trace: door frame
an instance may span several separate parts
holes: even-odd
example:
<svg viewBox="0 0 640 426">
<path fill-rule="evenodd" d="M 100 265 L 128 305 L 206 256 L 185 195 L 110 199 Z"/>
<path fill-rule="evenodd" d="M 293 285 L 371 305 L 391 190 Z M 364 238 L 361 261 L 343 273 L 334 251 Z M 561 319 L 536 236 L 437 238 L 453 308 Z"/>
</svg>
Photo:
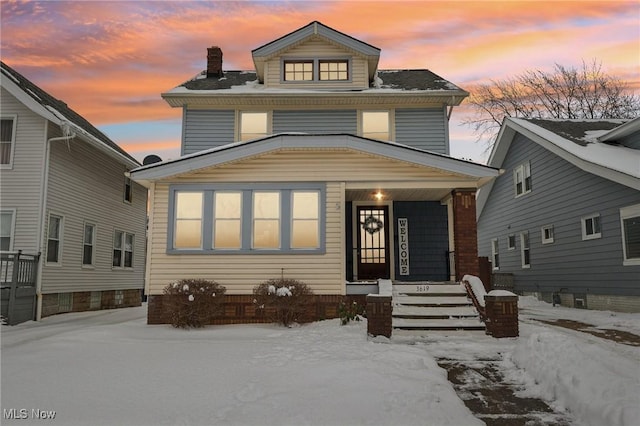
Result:
<svg viewBox="0 0 640 426">
<path fill-rule="evenodd" d="M 393 200 L 387 201 L 352 201 L 351 215 L 352 227 L 352 233 L 351 238 L 353 250 L 346 256 L 351 256 L 353 264 L 353 277 L 357 277 L 358 271 L 357 251 L 355 248 L 359 246 L 358 234 L 359 230 L 358 207 L 363 207 L 367 206 L 376 207 L 388 206 L 388 216 L 389 248 L 389 273 L 391 281 L 395 279 L 395 226 L 393 208 Z"/>
</svg>

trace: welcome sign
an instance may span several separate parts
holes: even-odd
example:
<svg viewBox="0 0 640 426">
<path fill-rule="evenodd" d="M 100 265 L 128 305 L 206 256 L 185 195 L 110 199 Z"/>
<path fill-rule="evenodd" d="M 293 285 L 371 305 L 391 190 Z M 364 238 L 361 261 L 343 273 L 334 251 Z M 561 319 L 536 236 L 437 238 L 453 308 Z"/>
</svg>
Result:
<svg viewBox="0 0 640 426">
<path fill-rule="evenodd" d="M 409 262 L 409 257 L 408 234 L 408 218 L 398 218 L 398 230 L 399 234 L 398 238 L 399 242 L 399 275 L 410 275 Z"/>
</svg>

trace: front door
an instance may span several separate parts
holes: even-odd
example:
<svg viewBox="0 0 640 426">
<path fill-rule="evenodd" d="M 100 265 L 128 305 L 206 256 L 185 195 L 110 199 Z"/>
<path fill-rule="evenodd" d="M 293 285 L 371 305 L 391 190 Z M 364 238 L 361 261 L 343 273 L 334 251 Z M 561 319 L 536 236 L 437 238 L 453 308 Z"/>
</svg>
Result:
<svg viewBox="0 0 640 426">
<path fill-rule="evenodd" d="M 388 206 L 357 206 L 357 226 L 358 230 L 357 237 L 357 279 L 362 280 L 367 279 L 390 278 L 390 269 L 389 230 L 388 221 L 389 211 Z"/>
</svg>

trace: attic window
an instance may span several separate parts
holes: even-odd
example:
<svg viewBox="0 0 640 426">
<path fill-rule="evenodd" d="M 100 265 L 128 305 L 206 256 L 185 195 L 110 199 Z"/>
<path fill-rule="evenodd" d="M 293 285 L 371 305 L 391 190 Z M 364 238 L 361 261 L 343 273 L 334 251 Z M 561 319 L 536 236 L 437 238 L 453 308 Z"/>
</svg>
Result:
<svg viewBox="0 0 640 426">
<path fill-rule="evenodd" d="M 313 81 L 314 78 L 313 67 L 314 64 L 312 60 L 307 60 L 303 61 L 284 61 L 284 81 Z"/>
<path fill-rule="evenodd" d="M 319 79 L 322 81 L 335 81 L 348 80 L 348 60 L 319 60 Z"/>
</svg>

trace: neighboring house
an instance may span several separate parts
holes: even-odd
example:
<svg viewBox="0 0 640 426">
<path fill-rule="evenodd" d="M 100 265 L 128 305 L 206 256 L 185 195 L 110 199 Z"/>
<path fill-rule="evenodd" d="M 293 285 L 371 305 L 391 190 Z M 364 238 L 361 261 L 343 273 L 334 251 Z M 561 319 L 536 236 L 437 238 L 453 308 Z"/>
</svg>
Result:
<svg viewBox="0 0 640 426">
<path fill-rule="evenodd" d="M 478 222 L 479 254 L 491 258 L 494 277 L 505 278 L 503 274 L 512 274 L 515 290 L 522 294 L 535 294 L 548 302 L 556 292 L 564 305 L 594 309 L 640 312 L 640 117 L 632 120 L 543 120 L 508 118 L 504 122 L 489 160 L 489 165 L 503 169 L 504 173 L 493 182 L 481 189 L 478 195 Z"/>
<path fill-rule="evenodd" d="M 147 190 L 126 176 L 127 172 L 140 165 L 137 161 L 63 102 L 54 98 L 3 62 L 1 66 L 0 217 L 0 246 L 5 260 L 11 252 L 41 253 L 36 285 L 37 306 L 26 319 L 65 312 L 140 305 L 144 279 Z M 5 295 L 3 289 L 3 312 L 6 312 Z"/>
<path fill-rule="evenodd" d="M 148 269 L 149 323 L 163 322 L 162 291 L 167 284 L 182 278 L 208 278 L 225 285 L 228 294 L 227 321 L 255 321 L 252 290 L 261 281 L 282 276 L 307 282 L 318 297 L 318 317 L 330 316 L 343 295 L 371 292 L 377 278 L 405 281 L 447 280 L 478 271 L 475 219 L 475 190 L 498 174 L 497 169 L 449 157 L 448 119 L 453 107 L 460 104 L 468 93 L 426 69 L 382 71 L 377 68 L 381 50 L 315 21 L 253 51 L 254 71 L 223 71 L 221 48 L 209 48 L 207 70 L 161 96 L 173 107 L 183 108 L 182 158 L 150 165 L 132 171 L 132 178 L 151 189 Z"/>
</svg>

